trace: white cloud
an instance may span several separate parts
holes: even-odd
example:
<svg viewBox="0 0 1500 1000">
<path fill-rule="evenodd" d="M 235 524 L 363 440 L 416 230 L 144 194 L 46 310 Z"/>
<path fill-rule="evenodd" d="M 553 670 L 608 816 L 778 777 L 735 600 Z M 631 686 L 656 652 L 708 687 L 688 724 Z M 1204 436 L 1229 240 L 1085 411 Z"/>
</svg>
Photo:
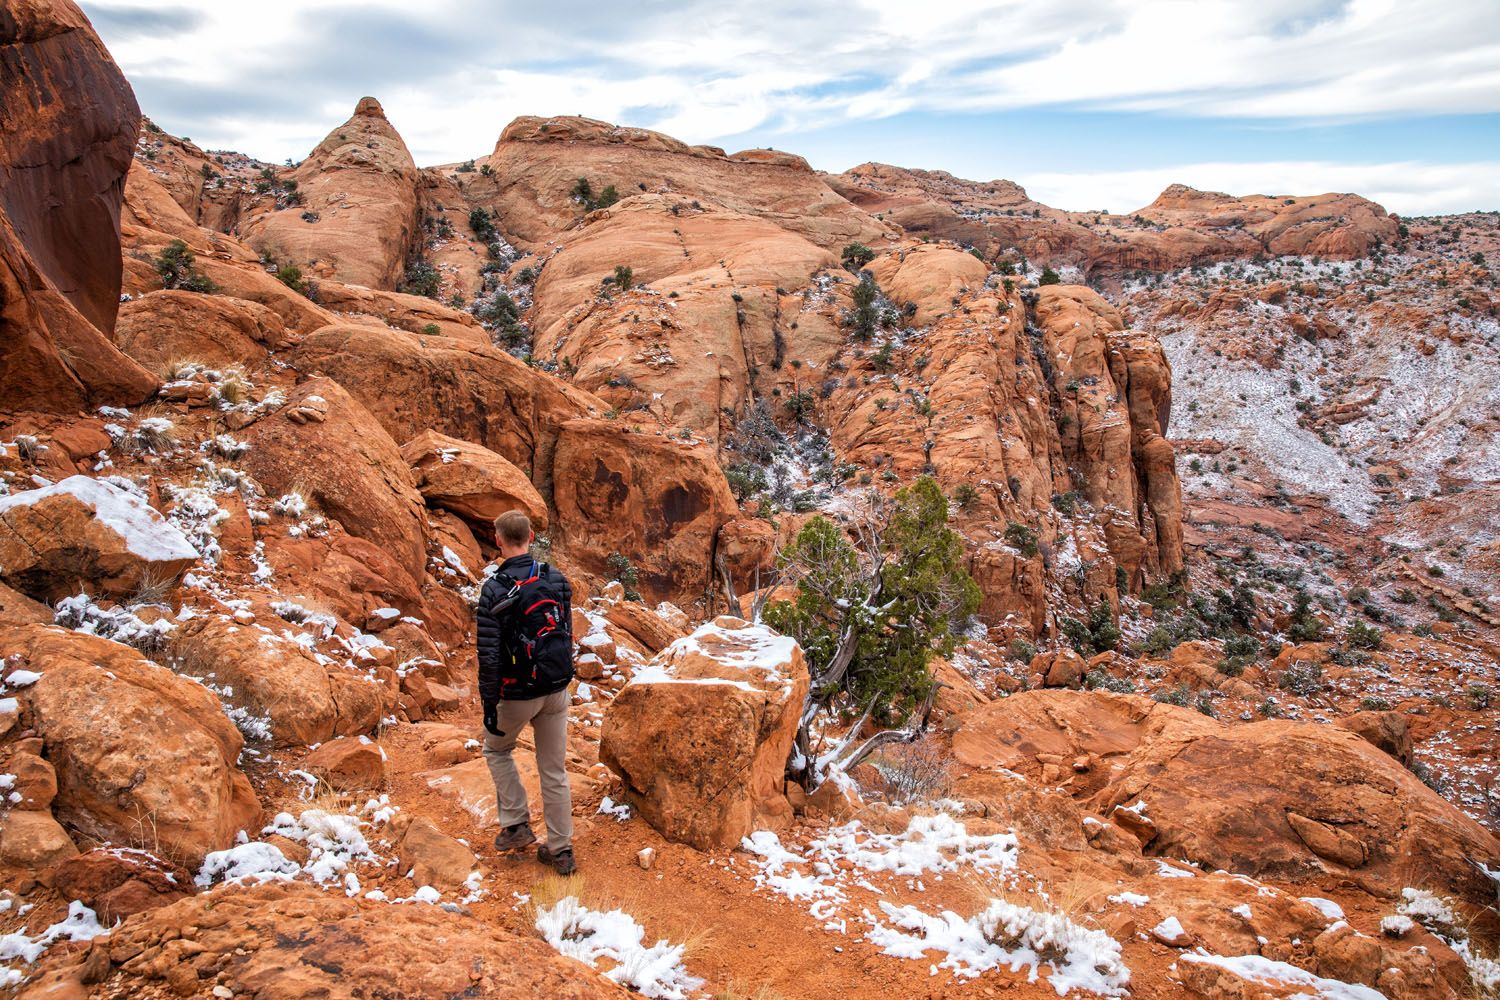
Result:
<svg viewBox="0 0 1500 1000">
<path fill-rule="evenodd" d="M 1321 161 L 1277 161 L 1269 162 L 1204 162 L 1135 170 L 1039 173 L 1023 178 L 1028 195 L 1046 204 L 1074 210 L 1104 209 L 1122 213 L 1146 206 L 1171 183 L 1187 183 L 1196 188 L 1242 194 L 1317 194 L 1329 192 L 1354 192 L 1377 202 L 1400 215 L 1444 214 L 1481 208 L 1500 209 L 1496 201 L 1495 178 L 1500 175 L 1500 161 L 1445 164 L 1406 162 L 1363 165 Z"/>
<path fill-rule="evenodd" d="M 836 4 L 786 0 L 732 6 L 708 0 L 603 8 L 586 0 L 557 0 L 526 6 L 471 0 L 220 0 L 187 8 L 165 8 L 156 0 L 81 0 L 143 98 L 146 112 L 207 145 L 236 148 L 267 158 L 300 157 L 366 93 L 378 96 L 422 164 L 459 160 L 488 150 L 505 123 L 519 114 L 577 113 L 661 129 L 690 142 L 716 142 L 747 132 L 778 133 L 792 149 L 800 132 L 907 113 L 983 113 L 1029 108 L 1156 112 L 1168 116 L 1326 121 L 1399 116 L 1500 113 L 1500 1 L 1398 2 L 1394 0 L 852 0 Z M 1389 188 L 1414 204 L 1433 204 L 1440 194 Z M 1495 201 L 1497 181 L 1475 187 L 1475 205 Z M 1385 176 L 1370 166 L 1337 176 Z M 1287 184 L 1297 191 L 1319 186 L 1310 178 Z"/>
</svg>

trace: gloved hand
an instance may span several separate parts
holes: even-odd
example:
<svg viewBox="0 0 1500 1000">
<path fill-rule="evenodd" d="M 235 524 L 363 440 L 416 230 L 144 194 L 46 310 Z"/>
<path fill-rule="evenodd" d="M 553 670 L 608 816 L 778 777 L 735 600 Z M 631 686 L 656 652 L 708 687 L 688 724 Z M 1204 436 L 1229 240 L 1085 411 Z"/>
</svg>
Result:
<svg viewBox="0 0 1500 1000">
<path fill-rule="evenodd" d="M 498 704 L 494 702 L 483 702 L 483 725 L 486 732 L 497 737 L 505 735 L 498 728 Z"/>
</svg>

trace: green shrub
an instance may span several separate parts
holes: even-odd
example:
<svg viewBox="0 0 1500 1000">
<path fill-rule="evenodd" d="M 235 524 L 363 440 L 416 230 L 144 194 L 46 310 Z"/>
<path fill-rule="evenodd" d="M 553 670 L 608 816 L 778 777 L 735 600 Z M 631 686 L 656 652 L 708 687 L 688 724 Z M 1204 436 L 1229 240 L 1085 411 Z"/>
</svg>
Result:
<svg viewBox="0 0 1500 1000">
<path fill-rule="evenodd" d="M 1061 283 L 1060 275 L 1050 267 L 1045 267 L 1038 281 L 1039 286 L 1056 285 Z"/>
<path fill-rule="evenodd" d="M 871 277 L 866 273 L 853 290 L 853 306 L 846 320 L 846 325 L 851 328 L 856 338 L 862 341 L 867 341 L 874 335 L 879 317 L 876 305 L 878 289 Z"/>
<path fill-rule="evenodd" d="M 166 289 L 176 289 L 206 294 L 216 292 L 219 287 L 195 270 L 195 255 L 186 242 L 179 239 L 173 239 L 152 262 Z"/>
<path fill-rule="evenodd" d="M 1307 698 L 1323 690 L 1322 667 L 1315 662 L 1307 661 L 1294 661 L 1282 674 L 1278 681 L 1279 688 Z"/>
<path fill-rule="evenodd" d="M 841 254 L 843 265 L 850 270 L 859 270 L 868 264 L 874 259 L 875 253 L 870 247 L 858 242 L 851 242 L 844 247 Z"/>
<path fill-rule="evenodd" d="M 1107 601 L 1101 599 L 1090 611 L 1085 621 L 1070 617 L 1063 617 L 1060 624 L 1065 637 L 1071 646 L 1083 656 L 1090 656 L 1117 648 L 1121 634 L 1114 620 L 1112 609 Z"/>
<path fill-rule="evenodd" d="M 1362 650 L 1378 650 L 1383 644 L 1383 635 L 1380 630 L 1362 622 L 1356 622 L 1345 632 L 1344 643 L 1351 648 Z"/>
<path fill-rule="evenodd" d="M 471 229 L 479 240 L 484 243 L 491 243 L 498 237 L 498 233 L 493 223 L 490 213 L 483 207 L 477 207 L 470 211 L 469 224 Z"/>
<path fill-rule="evenodd" d="M 954 490 L 953 501 L 958 508 L 966 511 L 972 508 L 979 498 L 979 491 L 972 483 L 966 482 L 961 484 Z"/>
<path fill-rule="evenodd" d="M 768 625 L 800 641 L 815 679 L 823 675 L 842 643 L 852 644 L 853 656 L 835 690 L 813 690 L 813 699 L 826 705 L 841 690 L 861 709 L 868 704 L 877 719 L 887 721 L 907 715 L 927 697 L 933 682 L 927 665 L 934 655 L 950 656 L 961 638 L 961 630 L 978 606 L 981 592 L 963 567 L 963 539 L 947 524 L 948 502 L 934 480 L 926 476 L 897 492 L 876 549 L 861 555 L 837 525 L 820 515 L 811 518 L 778 560 L 785 574 L 797 580 L 794 600 L 772 602 L 763 613 Z"/>
<path fill-rule="evenodd" d="M 642 600 L 642 596 L 637 588 L 639 581 L 639 572 L 628 557 L 617 551 L 611 553 L 606 560 L 606 566 L 610 579 L 618 581 L 622 584 L 625 599 L 638 602 Z"/>
<path fill-rule="evenodd" d="M 1116 677 L 1106 671 L 1101 667 L 1097 667 L 1085 673 L 1084 680 L 1085 686 L 1090 689 L 1104 690 L 1117 693 L 1134 693 L 1135 687 L 1129 679 Z"/>
<path fill-rule="evenodd" d="M 398 283 L 397 290 L 403 293 L 423 296 L 435 299 L 439 298 L 441 291 L 441 273 L 427 261 L 418 258 L 409 261 L 402 280 Z"/>
<path fill-rule="evenodd" d="M 1035 657 L 1037 651 L 1034 644 L 1024 638 L 1017 638 L 1012 640 L 1008 647 L 1007 655 L 1011 660 L 1027 664 Z"/>
<path fill-rule="evenodd" d="M 1034 558 L 1039 552 L 1036 532 L 1030 527 L 1015 521 L 1009 521 L 1004 532 L 1004 538 L 1007 544 L 1016 549 L 1026 558 Z"/>
</svg>

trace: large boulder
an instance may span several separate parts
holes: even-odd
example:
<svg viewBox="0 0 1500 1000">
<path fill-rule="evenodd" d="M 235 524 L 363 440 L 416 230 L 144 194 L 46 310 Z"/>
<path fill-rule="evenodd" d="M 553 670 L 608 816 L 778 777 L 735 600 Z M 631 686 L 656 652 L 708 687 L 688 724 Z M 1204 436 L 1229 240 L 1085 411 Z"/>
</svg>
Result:
<svg viewBox="0 0 1500 1000">
<path fill-rule="evenodd" d="M 429 430 L 482 445 L 526 471 L 545 497 L 547 488 L 539 473 L 550 470 L 550 457 L 559 428 L 565 421 L 608 409 L 602 401 L 524 363 L 495 347 L 442 337 L 419 337 L 395 330 L 343 325 L 322 328 L 306 338 L 296 354 L 296 364 L 306 372 L 319 371 L 337 380 L 375 416 L 394 439 L 405 442 Z"/>
<path fill-rule="evenodd" d="M 1229 726 L 1192 711 L 1134 695 L 1049 690 L 1024 692 L 982 707 L 966 718 L 952 741 L 956 760 L 969 767 L 1003 767 L 1029 777 L 1041 777 L 1059 762 L 1096 762 L 1068 779 L 1069 790 L 1104 817 L 1121 808 L 1149 854 L 1185 859 L 1243 874 L 1305 879 L 1328 871 L 1383 892 L 1409 878 L 1410 858 L 1422 857 L 1424 879 L 1470 898 L 1493 900 L 1494 886 L 1475 869 L 1473 860 L 1493 866 L 1500 858 L 1500 839 L 1435 793 L 1399 763 L 1355 733 L 1335 727 L 1279 720 Z"/>
<path fill-rule="evenodd" d="M 428 503 L 459 515 L 483 531 L 485 537 L 492 535 L 493 520 L 506 511 L 520 509 L 527 512 L 537 532 L 546 531 L 548 521 L 546 504 L 522 470 L 488 449 L 429 430 L 407 442 L 401 447 L 402 456 L 409 464 L 418 489 Z"/>
<path fill-rule="evenodd" d="M 216 697 L 203 686 L 147 660 L 131 648 L 107 640 L 44 626 L 27 626 L 0 631 L 0 657 L 15 668 L 42 675 L 18 693 L 26 720 L 43 740 L 45 756 L 56 769 L 58 788 L 54 809 L 59 819 L 87 838 L 143 847 L 184 862 L 197 862 L 206 852 L 229 847 L 239 830 L 254 829 L 262 811 L 252 786 L 236 764 L 244 742 Z"/>
<path fill-rule="evenodd" d="M 162 374 L 173 362 L 192 361 L 213 367 L 252 364 L 265 358 L 268 349 L 286 346 L 288 335 L 282 317 L 261 303 L 220 295 L 208 295 L 176 290 L 161 290 L 131 300 L 121 307 L 115 331 L 122 349 L 149 370 Z"/>
<path fill-rule="evenodd" d="M 89 404 L 142 402 L 156 389 L 157 381 L 117 349 L 111 340 L 121 283 L 120 212 L 124 177 L 135 145 L 140 111 L 130 87 L 78 7 L 70 0 L 19 0 L 6 4 L 0 59 L 0 395 L 7 409 L 75 411 Z"/>
<path fill-rule="evenodd" d="M 285 179 L 295 181 L 303 209 L 290 211 L 273 196 L 248 209 L 239 230 L 246 243 L 280 263 L 298 265 L 306 274 L 374 288 L 394 289 L 418 234 L 418 171 L 407 148 L 375 99 L 367 96 L 359 102 L 352 117 L 332 131 Z"/>
<path fill-rule="evenodd" d="M 424 505 L 397 445 L 361 403 L 330 378 L 312 378 L 297 386 L 280 410 L 253 423 L 242 435 L 250 447 L 241 464 L 272 495 L 299 490 L 349 532 L 384 549 L 415 583 L 422 581 L 426 562 Z"/>
<path fill-rule="evenodd" d="M 712 559 L 718 528 L 736 515 L 739 509 L 711 448 L 644 433 L 633 433 L 613 420 L 576 420 L 562 426 L 553 463 L 553 503 L 557 514 L 553 537 L 582 568 L 597 575 L 608 576 L 610 555 L 617 553 L 629 559 L 638 571 L 641 592 L 654 600 L 698 599 L 713 579 Z"/>
<path fill-rule="evenodd" d="M 180 669 L 228 690 L 224 697 L 233 704 L 269 720 L 275 746 L 282 747 L 316 744 L 338 736 L 355 736 L 372 731 L 391 697 L 388 689 L 364 673 L 330 663 L 326 666 L 301 646 L 254 627 L 241 626 L 221 617 L 202 616 L 180 624 L 176 634 L 175 653 Z"/>
<path fill-rule="evenodd" d="M 200 556 L 186 537 L 139 497 L 117 486 L 78 474 L 53 485 L 0 497 L 0 577 L 13 587 L 38 600 L 56 600 L 83 590 L 119 597 L 131 596 L 144 586 L 173 585 Z"/>
<path fill-rule="evenodd" d="M 632 994 L 533 937 L 514 934 L 484 919 L 432 905 L 401 905 L 332 893 L 305 883 L 274 882 L 252 887 L 230 886 L 135 916 L 114 932 L 107 948 L 98 950 L 110 966 L 96 969 L 83 952 L 53 949 L 36 965 L 40 982 L 61 987 L 54 995 L 84 995 L 82 980 L 102 975 L 129 977 L 126 982 L 183 995 L 211 995 L 217 969 L 231 968 L 236 992 L 263 1000 L 349 1000 L 373 996 L 412 997 L 545 997 L 560 1000 L 625 1000 Z"/>
<path fill-rule="evenodd" d="M 782 790 L 785 770 L 810 680 L 802 652 L 796 641 L 735 618 L 721 617 L 666 648 L 633 676 L 605 711 L 599 759 L 624 779 L 627 797 L 666 838 L 706 850 L 735 846 L 754 829 L 786 824 L 792 809 Z"/>
</svg>

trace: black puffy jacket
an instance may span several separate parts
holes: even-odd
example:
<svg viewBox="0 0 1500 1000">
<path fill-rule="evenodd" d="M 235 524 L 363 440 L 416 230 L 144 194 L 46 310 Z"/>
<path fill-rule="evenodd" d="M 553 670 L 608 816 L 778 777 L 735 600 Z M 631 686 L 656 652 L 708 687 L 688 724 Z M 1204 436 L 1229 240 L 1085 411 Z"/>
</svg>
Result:
<svg viewBox="0 0 1500 1000">
<path fill-rule="evenodd" d="M 543 697 L 567 686 L 568 680 L 546 687 L 532 682 L 529 677 L 507 677 L 505 667 L 512 662 L 511 650 L 516 646 L 514 617 L 509 608 L 496 615 L 494 608 L 503 602 L 515 582 L 527 579 L 535 566 L 539 569 L 540 581 L 547 592 L 562 604 L 561 620 L 571 632 L 571 587 L 565 576 L 555 568 L 528 555 L 508 558 L 482 587 L 477 607 L 476 635 L 479 689 L 482 702 L 491 703 L 500 700 L 521 700 Z"/>
</svg>

